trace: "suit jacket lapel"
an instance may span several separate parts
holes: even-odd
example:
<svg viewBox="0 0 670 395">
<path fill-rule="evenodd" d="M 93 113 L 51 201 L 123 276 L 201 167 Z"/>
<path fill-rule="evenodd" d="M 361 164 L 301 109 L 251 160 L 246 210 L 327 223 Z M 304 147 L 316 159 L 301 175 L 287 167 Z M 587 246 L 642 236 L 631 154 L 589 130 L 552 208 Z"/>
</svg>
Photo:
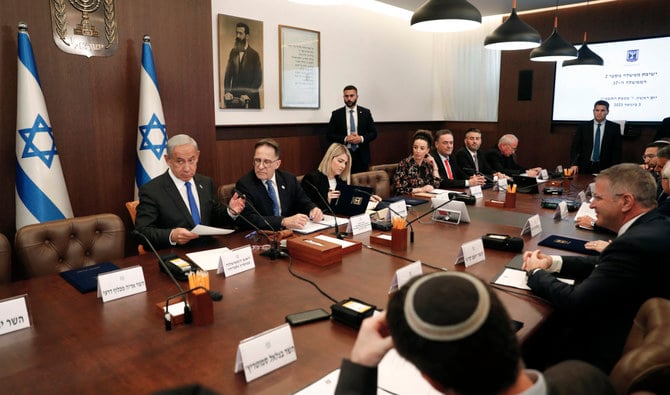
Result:
<svg viewBox="0 0 670 395">
<path fill-rule="evenodd" d="M 191 214 L 189 210 L 181 196 L 180 192 L 170 177 L 170 175 L 166 172 L 163 177 L 163 187 L 168 197 L 173 200 L 174 204 L 178 209 L 180 214 L 185 218 L 186 218 L 191 225 L 194 226 Z"/>
<path fill-rule="evenodd" d="M 196 187 L 199 201 L 201 224 L 209 224 L 210 220 L 209 215 L 211 210 L 209 210 L 210 202 L 211 197 L 208 190 L 206 190 L 202 182 L 202 178 L 197 174 L 193 177 L 193 183 Z"/>
</svg>

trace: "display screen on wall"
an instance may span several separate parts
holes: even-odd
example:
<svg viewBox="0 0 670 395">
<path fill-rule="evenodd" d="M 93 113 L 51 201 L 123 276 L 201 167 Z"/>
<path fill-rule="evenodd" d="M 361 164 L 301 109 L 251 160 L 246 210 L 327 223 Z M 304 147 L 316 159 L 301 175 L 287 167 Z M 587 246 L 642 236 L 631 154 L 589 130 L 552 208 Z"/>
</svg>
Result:
<svg viewBox="0 0 670 395">
<path fill-rule="evenodd" d="M 556 68 L 553 104 L 553 121 L 580 121 L 592 119 L 593 104 L 598 100 L 607 100 L 610 104 L 608 119 L 630 122 L 659 122 L 670 114 L 670 37 L 655 38 L 588 44 L 589 48 L 604 59 L 604 67 L 591 66 L 587 71 L 581 67 L 562 67 L 562 63 L 557 63 Z"/>
</svg>

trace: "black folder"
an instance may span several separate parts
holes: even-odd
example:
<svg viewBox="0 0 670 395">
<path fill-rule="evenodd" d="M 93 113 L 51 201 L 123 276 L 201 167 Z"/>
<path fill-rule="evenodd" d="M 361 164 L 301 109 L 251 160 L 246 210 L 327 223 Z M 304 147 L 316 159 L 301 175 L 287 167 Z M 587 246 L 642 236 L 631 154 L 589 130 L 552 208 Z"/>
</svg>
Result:
<svg viewBox="0 0 670 395">
<path fill-rule="evenodd" d="M 576 239 L 564 236 L 556 235 L 551 235 L 538 243 L 538 245 L 543 246 L 564 250 L 575 252 L 588 255 L 597 255 L 600 253 L 598 251 L 586 249 L 585 245 L 588 241 L 586 240 Z"/>
<path fill-rule="evenodd" d="M 93 291 L 97 289 L 97 278 L 99 274 L 105 273 L 119 269 L 119 267 L 110 262 L 101 263 L 59 273 L 65 280 L 82 293 L 85 293 Z"/>
</svg>

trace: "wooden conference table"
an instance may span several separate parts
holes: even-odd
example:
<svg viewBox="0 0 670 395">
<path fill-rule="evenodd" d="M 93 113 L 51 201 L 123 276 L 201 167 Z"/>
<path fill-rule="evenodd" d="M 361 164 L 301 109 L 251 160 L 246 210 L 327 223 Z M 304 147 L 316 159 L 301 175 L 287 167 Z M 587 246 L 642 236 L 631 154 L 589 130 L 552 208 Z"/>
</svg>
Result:
<svg viewBox="0 0 670 395">
<path fill-rule="evenodd" d="M 31 328 L 0 336 L 0 382 L 4 393 L 122 393 L 145 394 L 162 389 L 197 383 L 223 394 L 276 394 L 293 393 L 339 367 L 342 358 L 348 356 L 356 336 L 355 330 L 334 322 L 324 321 L 292 328 L 298 361 L 249 383 L 245 382 L 243 373 L 233 374 L 237 346 L 241 340 L 282 324 L 286 315 L 318 307 L 329 310 L 331 302 L 310 285 L 293 277 L 288 271 L 289 259 L 273 261 L 254 253 L 256 268 L 227 278 L 210 272 L 211 288 L 223 292 L 224 300 L 214 304 L 214 324 L 207 326 L 177 326 L 167 333 L 156 305 L 177 291 L 166 275 L 159 273 L 155 256 L 151 253 L 115 261 L 121 267 L 142 265 L 148 291 L 104 304 L 93 293 L 81 294 L 56 274 L 17 282 L 0 287 L 0 299 L 27 293 L 33 324 Z M 468 206 L 473 223 L 456 225 L 430 222 L 428 215 L 414 224 L 415 240 L 402 255 L 450 270 L 464 270 L 490 282 L 516 253 L 486 250 L 486 260 L 467 268 L 453 265 L 461 244 L 492 232 L 518 236 L 523 222 L 531 214 L 540 213 L 544 232 L 532 240 L 528 235 L 523 237 L 526 249 L 534 248 L 545 236 L 557 233 L 584 239 L 607 238 L 590 232 L 576 230 L 571 219 L 557 222 L 551 218 L 553 211 L 540 208 L 541 195 L 518 195 L 516 209 L 485 208 L 482 200 L 475 206 Z M 361 250 L 345 255 L 342 263 L 323 267 L 293 259 L 291 269 L 315 282 L 336 300 L 354 297 L 385 309 L 388 296 L 387 292 L 395 271 L 407 264 L 407 260 L 381 253 L 364 246 Z M 525 323 L 518 335 L 520 342 L 526 341 L 551 313 L 553 309 L 542 301 L 524 295 L 525 291 L 514 293 L 497 290 L 512 318 Z M 228 236 L 215 238 L 212 248 L 219 246 L 237 247 L 248 243 L 242 236 L 248 232 L 237 232 Z M 370 234 L 366 233 L 355 238 L 367 245 Z M 498 192 L 486 191 L 485 199 L 495 198 Z M 174 249 L 163 253 L 173 252 L 183 256 L 185 249 Z M 409 217 L 427 209 L 420 206 Z M 577 182 L 573 182 L 572 190 L 577 191 Z M 424 273 L 435 270 L 424 266 Z M 388 252 L 389 247 L 375 247 Z M 550 253 L 564 253 L 545 249 Z"/>
</svg>

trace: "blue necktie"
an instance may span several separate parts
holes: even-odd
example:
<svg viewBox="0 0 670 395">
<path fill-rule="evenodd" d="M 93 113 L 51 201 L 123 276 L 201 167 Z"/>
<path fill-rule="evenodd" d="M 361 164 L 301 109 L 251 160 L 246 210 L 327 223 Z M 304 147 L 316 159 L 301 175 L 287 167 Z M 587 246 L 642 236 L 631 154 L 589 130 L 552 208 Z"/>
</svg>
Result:
<svg viewBox="0 0 670 395">
<path fill-rule="evenodd" d="M 593 162 L 598 162 L 599 160 L 600 151 L 601 129 L 601 125 L 602 124 L 598 123 L 595 135 L 593 153 Z"/>
<path fill-rule="evenodd" d="M 353 110 L 349 110 L 350 114 L 350 131 L 352 134 L 356 132 L 356 128 L 354 116 L 354 112 Z M 351 152 L 352 151 L 357 151 L 355 150 L 359 147 L 358 146 L 357 144 L 349 144 Z"/>
<path fill-rule="evenodd" d="M 187 197 L 189 202 L 190 209 L 194 224 L 196 225 L 200 224 L 201 221 L 197 205 L 193 194 L 191 188 L 191 183 L 189 182 L 185 182 L 186 189 L 187 193 Z"/>
<path fill-rule="evenodd" d="M 279 203 L 274 189 L 272 180 L 267 180 L 266 183 L 268 194 L 272 201 L 273 207 L 273 215 L 276 216 L 280 216 Z"/>
</svg>

